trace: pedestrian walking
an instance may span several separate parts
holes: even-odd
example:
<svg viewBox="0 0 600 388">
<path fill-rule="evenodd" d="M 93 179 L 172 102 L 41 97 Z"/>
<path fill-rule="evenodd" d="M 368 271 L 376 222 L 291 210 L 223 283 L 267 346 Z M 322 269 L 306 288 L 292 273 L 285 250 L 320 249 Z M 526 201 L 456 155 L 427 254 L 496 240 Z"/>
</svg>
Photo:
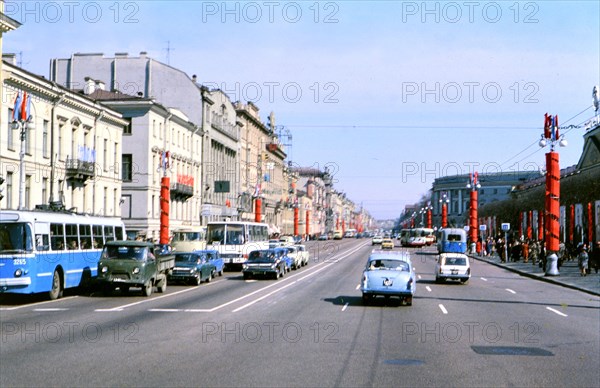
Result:
<svg viewBox="0 0 600 388">
<path fill-rule="evenodd" d="M 587 250 L 587 245 L 583 244 L 581 248 L 581 250 L 578 256 L 578 262 L 581 276 L 585 276 L 587 275 L 589 258 Z"/>
<path fill-rule="evenodd" d="M 531 258 L 532 262 L 532 265 L 536 265 L 539 257 L 539 243 L 535 240 L 530 244 L 529 249 L 529 254 Z"/>
</svg>

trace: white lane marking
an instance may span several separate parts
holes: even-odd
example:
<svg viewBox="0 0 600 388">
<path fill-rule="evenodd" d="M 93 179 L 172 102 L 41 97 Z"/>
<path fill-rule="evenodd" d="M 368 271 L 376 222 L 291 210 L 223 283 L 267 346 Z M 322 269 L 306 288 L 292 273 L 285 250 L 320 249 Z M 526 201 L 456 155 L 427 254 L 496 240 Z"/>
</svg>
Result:
<svg viewBox="0 0 600 388">
<path fill-rule="evenodd" d="M 13 307 L 4 307 L 0 308 L 0 311 L 8 311 L 35 306 L 36 306 L 49 303 L 53 303 L 62 301 L 74 298 L 76 298 L 79 296 L 69 296 L 71 297 L 66 297 L 55 300 L 39 302 L 31 304 L 24 305 Z"/>
<path fill-rule="evenodd" d="M 259 301 L 264 299 L 269 296 L 274 294 L 292 285 L 318 273 L 342 260 L 352 255 L 356 251 L 363 247 L 359 245 L 359 247 L 342 255 L 337 258 L 335 262 L 324 262 L 312 267 L 311 266 L 311 270 L 320 266 L 324 264 L 324 266 L 284 286 L 246 304 L 232 311 L 232 312 L 236 312 L 240 311 L 245 308 L 250 306 Z M 245 298 L 263 290 L 271 287 L 277 284 L 276 283 L 258 290 L 250 294 L 244 296 L 232 301 L 226 303 L 222 305 L 215 308 L 214 309 L 220 308 Z M 300 275 L 302 274 L 295 274 L 286 278 L 289 279 Z"/>
<path fill-rule="evenodd" d="M 179 309 L 149 309 L 146 311 L 153 312 L 179 312 L 183 310 Z"/>
<path fill-rule="evenodd" d="M 349 304 L 350 303 L 346 303 L 343 307 L 341 311 L 343 311 L 341 312 L 345 311 Z"/>
<path fill-rule="evenodd" d="M 252 305 L 257 302 L 266 298 L 290 286 L 296 283 L 298 281 L 296 280 L 292 282 L 287 284 L 286 285 L 281 287 L 250 302 L 238 308 L 233 310 L 232 312 L 236 312 L 240 311 L 245 308 Z"/>
<path fill-rule="evenodd" d="M 480 279 L 484 281 L 488 281 L 486 278 L 482 277 Z"/>
<path fill-rule="evenodd" d="M 430 287 L 428 286 L 425 287 L 428 292 L 431 292 L 432 291 Z"/>
<path fill-rule="evenodd" d="M 38 309 L 33 309 L 33 311 L 40 312 L 44 312 L 61 311 L 66 311 L 70 309 L 66 308 L 36 308 Z"/>
<path fill-rule="evenodd" d="M 513 294 L 517 294 L 516 293 L 514 290 L 506 288 L 505 290 Z"/>
<path fill-rule="evenodd" d="M 360 284 L 358 284 L 355 289 L 356 290 L 360 289 Z"/>
<path fill-rule="evenodd" d="M 565 317 L 569 316 L 561 312 L 550 307 L 546 307 L 546 309 L 551 311 L 561 316 Z"/>
<path fill-rule="evenodd" d="M 443 313 L 444 314 L 448 314 L 448 312 L 444 306 L 442 305 L 444 304 L 440 304 L 438 305 L 441 310 Z"/>
<path fill-rule="evenodd" d="M 207 283 L 204 287 L 195 287 L 189 288 L 169 294 L 163 295 L 153 298 L 149 299 L 145 299 L 140 301 L 112 308 L 106 309 L 95 309 L 94 312 L 107 312 L 122 311 L 126 308 L 137 305 L 149 302 L 176 295 L 196 290 L 203 288 L 212 284 L 217 284 L 223 281 L 223 280 Z"/>
</svg>

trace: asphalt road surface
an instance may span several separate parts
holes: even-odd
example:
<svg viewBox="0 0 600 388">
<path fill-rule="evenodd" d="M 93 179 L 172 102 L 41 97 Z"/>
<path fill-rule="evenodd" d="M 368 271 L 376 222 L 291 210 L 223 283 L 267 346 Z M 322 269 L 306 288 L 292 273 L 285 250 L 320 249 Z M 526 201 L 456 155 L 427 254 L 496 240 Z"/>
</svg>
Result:
<svg viewBox="0 0 600 388">
<path fill-rule="evenodd" d="M 199 286 L 170 285 L 165 293 L 143 297 L 133 288 L 127 296 L 117 291 L 111 296 L 70 294 L 56 301 L 2 296 L 0 300 L 0 386 L 402 386 L 600 386 L 600 298 L 574 290 L 527 278 L 479 261 L 472 261 L 472 277 L 469 283 L 434 283 L 435 248 L 410 249 L 418 278 L 413 306 L 403 306 L 394 300 L 381 298 L 364 307 L 358 287 L 363 267 L 373 247 L 369 238 L 309 242 L 310 264 L 277 280 L 243 280 L 240 272 L 229 272 Z"/>
</svg>

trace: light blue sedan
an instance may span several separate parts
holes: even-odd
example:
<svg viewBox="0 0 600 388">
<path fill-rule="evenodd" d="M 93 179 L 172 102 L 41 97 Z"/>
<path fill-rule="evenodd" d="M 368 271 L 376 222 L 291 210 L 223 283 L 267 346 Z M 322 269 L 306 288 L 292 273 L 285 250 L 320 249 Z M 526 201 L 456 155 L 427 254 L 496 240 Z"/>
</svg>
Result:
<svg viewBox="0 0 600 388">
<path fill-rule="evenodd" d="M 412 299 L 416 289 L 416 276 L 408 252 L 373 252 L 370 256 L 368 260 L 362 276 L 360 288 L 361 289 L 363 302 L 366 306 L 376 296 L 392 297 L 397 297 L 408 306 L 412 305 Z"/>
</svg>

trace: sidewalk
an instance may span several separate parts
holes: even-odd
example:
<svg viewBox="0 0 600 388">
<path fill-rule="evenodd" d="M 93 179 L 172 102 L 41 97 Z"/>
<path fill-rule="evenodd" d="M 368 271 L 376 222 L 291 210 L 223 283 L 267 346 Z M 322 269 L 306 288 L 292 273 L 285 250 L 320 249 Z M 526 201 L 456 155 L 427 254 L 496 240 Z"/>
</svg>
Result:
<svg viewBox="0 0 600 388">
<path fill-rule="evenodd" d="M 501 267 L 524 276 L 560 285 L 585 292 L 593 295 L 600 296 L 600 271 L 598 274 L 592 269 L 591 273 L 584 277 L 581 276 L 576 260 L 564 262 L 560 268 L 558 276 L 545 276 L 545 274 L 538 264 L 534 265 L 531 262 L 525 263 L 523 261 L 502 263 L 498 255 L 485 256 L 473 255 L 469 254 L 469 257 Z"/>
</svg>

